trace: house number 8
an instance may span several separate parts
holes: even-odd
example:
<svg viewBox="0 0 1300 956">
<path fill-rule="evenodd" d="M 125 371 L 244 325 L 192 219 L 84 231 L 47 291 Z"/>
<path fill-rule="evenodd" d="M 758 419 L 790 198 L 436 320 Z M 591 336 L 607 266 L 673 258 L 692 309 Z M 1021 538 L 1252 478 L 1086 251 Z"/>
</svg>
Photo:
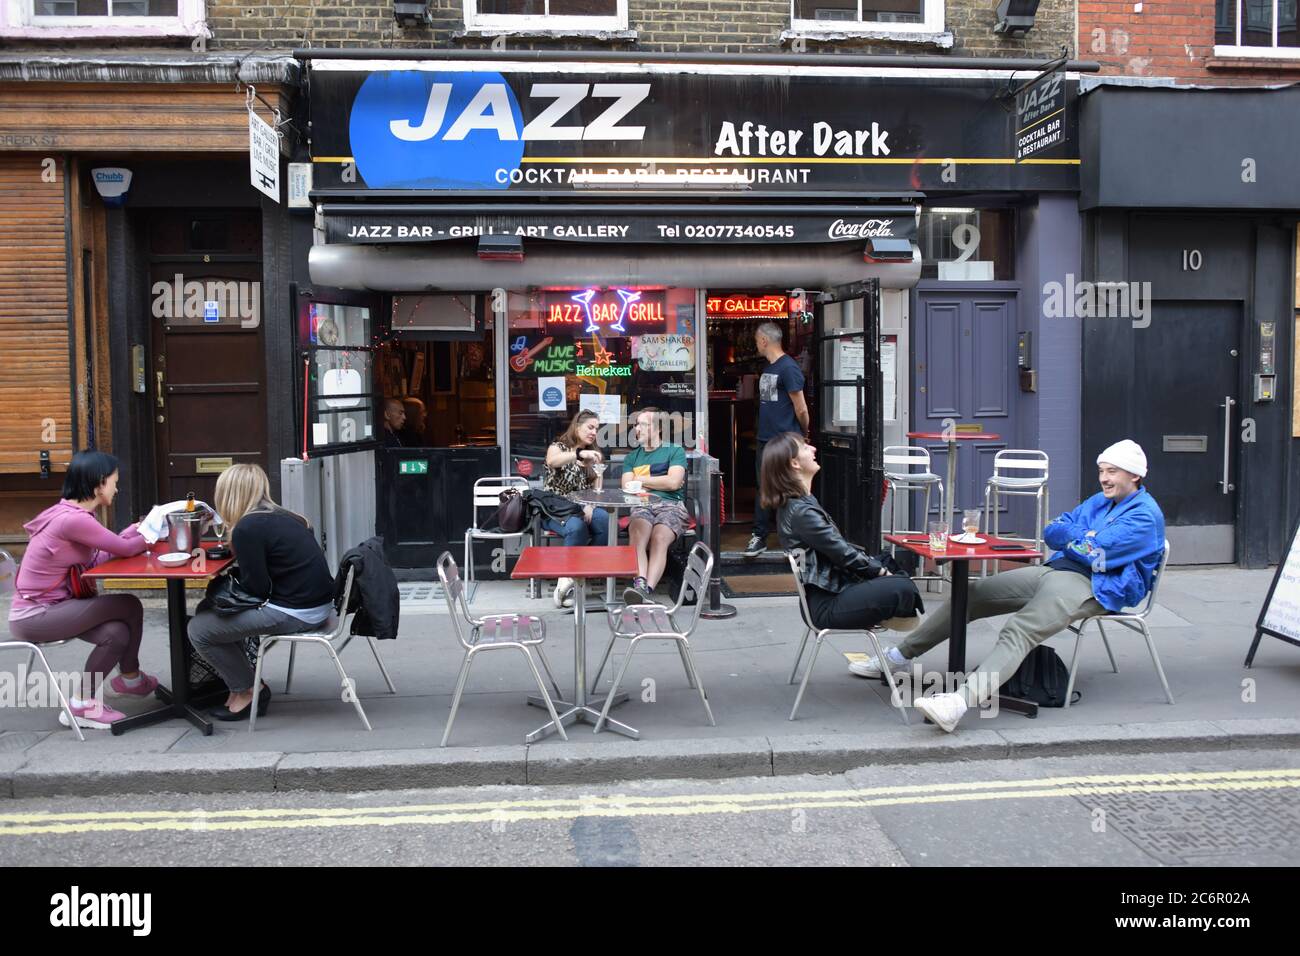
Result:
<svg viewBox="0 0 1300 956">
<path fill-rule="evenodd" d="M 1183 252 L 1183 271 L 1199 271 L 1202 264 L 1202 255 L 1199 249 L 1185 250 Z"/>
</svg>

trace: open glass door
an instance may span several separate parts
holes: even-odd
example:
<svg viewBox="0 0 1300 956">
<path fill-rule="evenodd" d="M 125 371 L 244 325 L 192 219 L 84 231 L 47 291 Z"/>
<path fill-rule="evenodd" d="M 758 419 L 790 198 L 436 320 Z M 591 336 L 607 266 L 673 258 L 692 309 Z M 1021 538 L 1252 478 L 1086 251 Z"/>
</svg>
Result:
<svg viewBox="0 0 1300 956">
<path fill-rule="evenodd" d="M 879 549 L 881 527 L 882 453 L 882 382 L 879 346 L 879 291 L 876 279 L 834 288 L 818 297 L 815 312 L 814 345 L 818 363 L 813 413 L 813 439 L 821 466 L 815 494 L 847 538 L 873 552 Z"/>
</svg>

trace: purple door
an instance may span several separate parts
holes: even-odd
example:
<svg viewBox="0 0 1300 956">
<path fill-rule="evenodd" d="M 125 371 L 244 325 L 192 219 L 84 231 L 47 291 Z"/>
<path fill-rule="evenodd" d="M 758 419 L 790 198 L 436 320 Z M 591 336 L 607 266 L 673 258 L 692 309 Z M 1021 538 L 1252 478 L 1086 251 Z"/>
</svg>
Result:
<svg viewBox="0 0 1300 956">
<path fill-rule="evenodd" d="M 1001 435 L 997 441 L 961 441 L 958 450 L 954 523 L 959 523 L 962 508 L 983 508 L 984 490 L 996 451 L 1017 446 L 1015 346 L 1017 329 L 1014 293 L 997 291 L 973 292 L 920 291 L 914 331 L 914 378 L 911 431 L 942 432 L 947 424 L 980 425 L 981 431 Z M 999 530 L 1027 533 L 1033 509 L 1023 506 L 1028 499 L 1003 499 Z M 947 466 L 947 443 L 918 441 L 931 452 L 933 471 L 944 477 Z M 913 527 L 925 527 L 919 520 L 920 495 L 914 495 Z M 931 496 L 931 518 L 939 515 L 937 496 Z"/>
</svg>

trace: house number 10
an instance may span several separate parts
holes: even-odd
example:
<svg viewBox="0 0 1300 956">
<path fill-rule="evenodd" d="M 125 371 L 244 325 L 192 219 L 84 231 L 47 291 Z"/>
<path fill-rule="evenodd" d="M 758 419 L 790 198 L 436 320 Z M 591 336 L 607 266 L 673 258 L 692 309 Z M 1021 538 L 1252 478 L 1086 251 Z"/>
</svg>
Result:
<svg viewBox="0 0 1300 956">
<path fill-rule="evenodd" d="M 1202 264 L 1202 255 L 1199 249 L 1185 250 L 1183 252 L 1183 271 L 1199 271 Z"/>
</svg>

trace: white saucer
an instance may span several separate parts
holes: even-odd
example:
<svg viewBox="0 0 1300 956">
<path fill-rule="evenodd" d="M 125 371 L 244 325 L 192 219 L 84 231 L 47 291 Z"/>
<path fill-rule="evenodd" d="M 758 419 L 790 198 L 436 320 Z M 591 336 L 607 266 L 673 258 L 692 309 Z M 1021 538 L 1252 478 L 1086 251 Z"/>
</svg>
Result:
<svg viewBox="0 0 1300 956">
<path fill-rule="evenodd" d="M 180 552 L 174 552 L 154 556 L 158 563 L 168 566 L 179 566 L 188 562 L 191 558 L 190 553 Z"/>
<path fill-rule="evenodd" d="M 961 534 L 961 535 L 950 536 L 950 540 L 954 543 L 970 545 L 986 543 L 987 539 L 976 535 Z"/>
</svg>

